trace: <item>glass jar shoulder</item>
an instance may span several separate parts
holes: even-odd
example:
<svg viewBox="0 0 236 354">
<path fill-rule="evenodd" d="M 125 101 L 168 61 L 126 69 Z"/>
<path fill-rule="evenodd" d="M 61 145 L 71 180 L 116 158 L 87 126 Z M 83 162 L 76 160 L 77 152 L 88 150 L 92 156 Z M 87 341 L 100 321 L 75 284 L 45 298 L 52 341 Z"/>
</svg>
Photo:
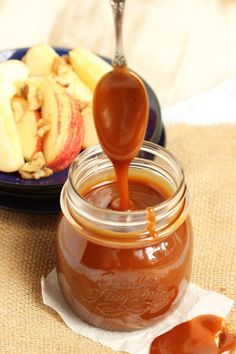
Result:
<svg viewBox="0 0 236 354">
<path fill-rule="evenodd" d="M 192 231 L 191 222 L 188 218 L 175 232 L 147 247 L 126 249 L 122 248 L 120 249 L 98 245 L 88 241 L 79 235 L 79 233 L 67 222 L 65 218 L 62 218 L 58 231 L 58 247 L 68 263 L 75 268 L 80 268 L 82 266 L 92 269 L 108 270 L 112 270 L 149 269 L 156 267 L 162 268 L 169 267 L 178 267 L 191 252 L 192 254 Z"/>
</svg>

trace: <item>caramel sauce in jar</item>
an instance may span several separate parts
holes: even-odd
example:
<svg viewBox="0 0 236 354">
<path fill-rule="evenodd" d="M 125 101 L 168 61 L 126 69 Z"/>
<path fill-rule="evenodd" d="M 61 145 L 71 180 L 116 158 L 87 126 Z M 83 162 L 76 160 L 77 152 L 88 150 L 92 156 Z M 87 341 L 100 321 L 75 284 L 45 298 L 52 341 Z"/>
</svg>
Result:
<svg viewBox="0 0 236 354">
<path fill-rule="evenodd" d="M 143 328 L 154 324 L 180 301 L 188 285 L 191 271 L 192 251 L 192 234 L 191 223 L 188 216 L 189 197 L 182 167 L 174 157 L 164 149 L 154 144 L 146 142 L 141 149 L 141 154 L 131 162 L 129 170 L 129 194 L 133 210 L 123 211 L 113 210 L 112 204 L 119 195 L 115 174 L 111 163 L 99 146 L 84 151 L 71 166 L 68 180 L 62 191 L 61 202 L 63 216 L 58 227 L 57 240 L 57 268 L 59 284 L 65 299 L 74 312 L 87 322 L 98 327 L 113 330 L 134 330 Z"/>
</svg>

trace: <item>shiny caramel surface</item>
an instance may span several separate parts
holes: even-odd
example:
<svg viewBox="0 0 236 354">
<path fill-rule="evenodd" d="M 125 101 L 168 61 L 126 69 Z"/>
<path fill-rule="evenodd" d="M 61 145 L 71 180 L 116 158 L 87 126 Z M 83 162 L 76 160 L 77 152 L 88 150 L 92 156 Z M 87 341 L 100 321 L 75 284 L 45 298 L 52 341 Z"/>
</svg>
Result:
<svg viewBox="0 0 236 354">
<path fill-rule="evenodd" d="M 191 270 L 192 246 L 192 232 L 189 220 L 185 221 L 177 230 L 162 240 L 158 240 L 151 246 L 135 248 L 120 248 L 97 244 L 89 241 L 84 237 L 83 230 L 75 230 L 63 216 L 59 226 L 57 238 L 57 267 L 59 283 L 65 298 L 73 310 L 84 320 L 98 327 L 113 330 L 133 330 L 142 328 L 153 324 L 173 306 L 177 304 L 187 287 Z M 137 208 L 146 208 L 147 205 L 159 203 L 167 197 L 159 186 L 135 181 L 129 184 L 131 195 Z M 106 208 L 118 193 L 117 187 L 114 182 L 95 186 L 84 196 L 89 202 Z"/>
<path fill-rule="evenodd" d="M 159 204 L 163 201 L 168 198 L 169 194 L 164 188 L 161 190 L 159 186 L 155 186 L 152 182 L 149 184 L 141 180 L 135 180 L 129 179 L 129 197 L 132 202 L 132 210 L 143 210 L 149 207 L 153 207 Z M 84 198 L 91 204 L 101 208 L 106 208 L 113 209 L 113 202 L 119 199 L 119 189 L 116 181 L 107 181 L 95 186 L 86 192 L 84 192 Z"/>
<path fill-rule="evenodd" d="M 130 201 L 128 187 L 128 170 L 130 162 L 137 154 L 143 141 L 146 130 L 148 118 L 148 100 L 146 91 L 143 84 L 139 78 L 125 67 L 116 67 L 110 72 L 105 75 L 98 83 L 94 92 L 93 107 L 94 120 L 98 137 L 101 145 L 104 151 L 112 162 L 116 173 L 120 197 L 120 201 L 117 209 L 122 210 L 126 210 L 130 209 Z"/>
<path fill-rule="evenodd" d="M 227 352 L 233 353 L 236 348 L 236 334 L 231 334 L 223 325 L 223 319 L 213 315 L 201 315 L 187 322 L 180 324 L 168 332 L 156 338 L 151 345 L 150 354 L 217 354 Z"/>
</svg>

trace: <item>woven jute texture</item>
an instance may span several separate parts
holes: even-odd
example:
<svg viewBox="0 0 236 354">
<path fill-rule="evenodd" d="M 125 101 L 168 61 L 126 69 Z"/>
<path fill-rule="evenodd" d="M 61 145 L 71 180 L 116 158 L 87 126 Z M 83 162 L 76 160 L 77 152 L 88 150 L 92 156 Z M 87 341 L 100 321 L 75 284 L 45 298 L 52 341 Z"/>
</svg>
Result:
<svg viewBox="0 0 236 354">
<path fill-rule="evenodd" d="M 71 331 L 54 311 L 42 304 L 40 284 L 40 278 L 51 270 L 55 264 L 55 239 L 57 216 L 53 215 L 33 215 L 0 210 L 0 353 L 19 354 L 55 353 L 75 354 L 79 353 L 86 354 L 114 353 L 111 349 L 102 346 Z M 236 126 L 198 127 L 179 125 L 174 125 L 167 128 L 168 147 L 179 159 L 182 163 L 186 172 L 192 200 L 191 213 L 195 237 L 193 273 L 192 280 L 202 287 L 220 292 L 236 300 Z M 227 319 L 231 328 L 235 327 L 236 321 L 236 306 Z"/>
</svg>

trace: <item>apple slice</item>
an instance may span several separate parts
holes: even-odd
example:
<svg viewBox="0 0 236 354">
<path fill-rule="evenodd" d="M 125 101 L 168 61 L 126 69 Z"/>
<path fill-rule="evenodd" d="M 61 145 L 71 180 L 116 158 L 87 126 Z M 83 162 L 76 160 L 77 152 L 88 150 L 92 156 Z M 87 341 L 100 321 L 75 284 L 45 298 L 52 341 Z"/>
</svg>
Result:
<svg viewBox="0 0 236 354">
<path fill-rule="evenodd" d="M 40 117 L 37 112 L 30 110 L 26 110 L 23 115 L 21 119 L 17 124 L 17 129 L 24 157 L 26 161 L 29 161 L 36 152 L 42 151 L 43 145 L 43 138 L 38 135 L 38 129 L 37 122 L 40 118 Z"/>
<path fill-rule="evenodd" d="M 54 61 L 52 69 L 52 78 L 54 78 L 56 82 L 65 87 L 66 91 L 74 98 L 79 100 L 83 102 L 91 102 L 92 100 L 92 96 L 93 96 L 92 92 L 89 88 L 78 76 L 73 70 L 72 68 L 65 59 L 66 58 L 61 57 L 57 57 Z"/>
<path fill-rule="evenodd" d="M 19 139 L 17 132 L 16 125 L 11 107 L 10 100 L 6 96 L 5 86 L 4 86 L 2 81 L 0 79 L 0 98 L 1 96 L 0 103 L 0 171 L 7 172 L 12 172 L 16 171 L 24 164 L 24 160 Z"/>
<path fill-rule="evenodd" d="M 112 66 L 102 59 L 93 53 L 86 49 L 78 47 L 69 52 L 70 62 L 74 71 L 78 74 L 81 80 L 93 91 L 94 91 L 96 85 L 99 79 L 106 73 L 112 70 Z"/>
<path fill-rule="evenodd" d="M 91 102 L 92 100 L 93 95 L 91 90 L 89 88 L 78 76 L 75 72 L 71 70 L 70 74 L 68 75 L 68 79 L 70 83 L 69 88 L 68 86 L 67 92 L 73 97 L 83 102 Z"/>
<path fill-rule="evenodd" d="M 32 110 L 36 110 L 40 108 L 42 103 L 41 90 L 41 86 L 43 81 L 43 77 L 29 77 L 25 82 L 25 83 L 22 90 L 22 94 L 27 100 L 29 105 L 29 109 Z"/>
<path fill-rule="evenodd" d="M 20 122 L 23 117 L 25 112 L 28 108 L 28 103 L 26 99 L 22 97 L 18 96 L 14 96 L 11 101 L 11 105 L 13 112 L 14 118 L 16 123 Z"/>
<path fill-rule="evenodd" d="M 83 141 L 82 148 L 85 149 L 91 146 L 98 144 L 99 142 L 95 126 L 94 121 L 92 109 L 92 104 L 90 104 L 84 108 L 81 113 L 83 118 L 84 126 L 84 137 Z"/>
<path fill-rule="evenodd" d="M 79 102 L 71 97 L 62 87 L 51 80 L 45 80 L 42 90 L 43 99 L 42 110 L 42 118 L 50 123 L 50 130 L 45 134 L 43 150 L 46 162 L 46 165 L 54 171 L 59 171 L 67 167 L 79 153 L 81 149 L 84 134 L 83 121 L 80 111 L 80 107 Z"/>
<path fill-rule="evenodd" d="M 5 92 L 4 96 L 8 99 L 12 98 L 17 92 L 19 87 L 21 87 L 23 83 L 27 78 L 29 74 L 29 70 L 28 68 L 22 61 L 18 60 L 10 60 L 0 63 L 0 75 L 2 84 L 4 87 L 4 92 Z"/>
<path fill-rule="evenodd" d="M 50 45 L 43 43 L 42 43 L 29 48 L 22 60 L 29 67 L 31 76 L 42 76 L 50 74 L 54 60 L 58 55 Z"/>
</svg>

